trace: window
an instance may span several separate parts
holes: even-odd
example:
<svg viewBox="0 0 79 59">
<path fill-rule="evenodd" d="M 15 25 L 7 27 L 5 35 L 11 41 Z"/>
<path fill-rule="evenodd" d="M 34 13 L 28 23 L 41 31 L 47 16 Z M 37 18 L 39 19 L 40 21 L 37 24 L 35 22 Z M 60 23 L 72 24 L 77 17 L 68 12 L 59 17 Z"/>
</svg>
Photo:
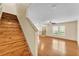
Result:
<svg viewBox="0 0 79 59">
<path fill-rule="evenodd" d="M 57 26 L 53 26 L 53 34 L 56 35 L 65 35 L 65 26 L 59 25 L 61 26 L 57 25 L 59 26 L 55 25 Z"/>
</svg>

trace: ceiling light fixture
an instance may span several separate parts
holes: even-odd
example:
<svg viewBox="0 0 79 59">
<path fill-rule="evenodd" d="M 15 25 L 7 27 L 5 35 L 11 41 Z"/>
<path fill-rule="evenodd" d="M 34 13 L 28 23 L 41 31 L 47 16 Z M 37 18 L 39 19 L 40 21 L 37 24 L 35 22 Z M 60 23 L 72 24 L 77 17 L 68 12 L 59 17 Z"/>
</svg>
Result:
<svg viewBox="0 0 79 59">
<path fill-rule="evenodd" d="M 56 4 L 52 4 L 51 6 L 52 8 L 56 8 L 58 6 Z"/>
</svg>

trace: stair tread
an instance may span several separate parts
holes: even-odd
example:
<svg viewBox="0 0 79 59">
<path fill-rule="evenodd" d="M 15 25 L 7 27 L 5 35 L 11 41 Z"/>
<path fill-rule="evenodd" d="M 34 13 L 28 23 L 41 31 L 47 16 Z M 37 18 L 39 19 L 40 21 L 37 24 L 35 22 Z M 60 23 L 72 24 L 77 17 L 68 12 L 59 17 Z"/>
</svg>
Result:
<svg viewBox="0 0 79 59">
<path fill-rule="evenodd" d="M 14 15 L 9 14 L 7 13 L 3 13 L 2 16 L 0 26 L 0 55 L 3 56 L 21 56 L 19 55 L 23 56 L 27 56 L 32 55 L 29 47 L 26 39 L 25 38 L 19 23 L 17 17 Z"/>
</svg>

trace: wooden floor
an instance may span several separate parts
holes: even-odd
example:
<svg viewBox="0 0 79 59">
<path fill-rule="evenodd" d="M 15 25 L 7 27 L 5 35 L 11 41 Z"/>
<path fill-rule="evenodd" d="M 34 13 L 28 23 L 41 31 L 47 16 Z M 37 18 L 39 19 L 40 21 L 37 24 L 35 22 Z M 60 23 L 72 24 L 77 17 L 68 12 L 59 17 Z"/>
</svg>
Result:
<svg viewBox="0 0 79 59">
<path fill-rule="evenodd" d="M 40 36 L 38 50 L 38 55 L 41 56 L 79 56 L 79 47 L 77 46 L 77 42 L 75 41 L 69 40 L 58 38 L 46 36 Z"/>
<path fill-rule="evenodd" d="M 0 21 L 0 56 L 31 56 L 32 55 L 26 40 L 20 27 L 17 17 L 14 15 L 6 13 L 4 13 L 3 12 L 2 17 Z"/>
</svg>

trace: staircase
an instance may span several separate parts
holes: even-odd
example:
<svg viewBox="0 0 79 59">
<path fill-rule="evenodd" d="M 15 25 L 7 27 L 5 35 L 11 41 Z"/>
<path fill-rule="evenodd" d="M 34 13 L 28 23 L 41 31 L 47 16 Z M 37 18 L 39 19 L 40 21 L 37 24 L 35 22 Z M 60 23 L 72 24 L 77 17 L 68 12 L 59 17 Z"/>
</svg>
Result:
<svg viewBox="0 0 79 59">
<path fill-rule="evenodd" d="M 21 28 L 17 18 L 16 15 L 14 15 L 7 13 L 3 12 L 2 15 L 0 22 L 0 56 L 31 56 L 32 54 L 28 45 L 27 41 L 26 41 Z"/>
</svg>

